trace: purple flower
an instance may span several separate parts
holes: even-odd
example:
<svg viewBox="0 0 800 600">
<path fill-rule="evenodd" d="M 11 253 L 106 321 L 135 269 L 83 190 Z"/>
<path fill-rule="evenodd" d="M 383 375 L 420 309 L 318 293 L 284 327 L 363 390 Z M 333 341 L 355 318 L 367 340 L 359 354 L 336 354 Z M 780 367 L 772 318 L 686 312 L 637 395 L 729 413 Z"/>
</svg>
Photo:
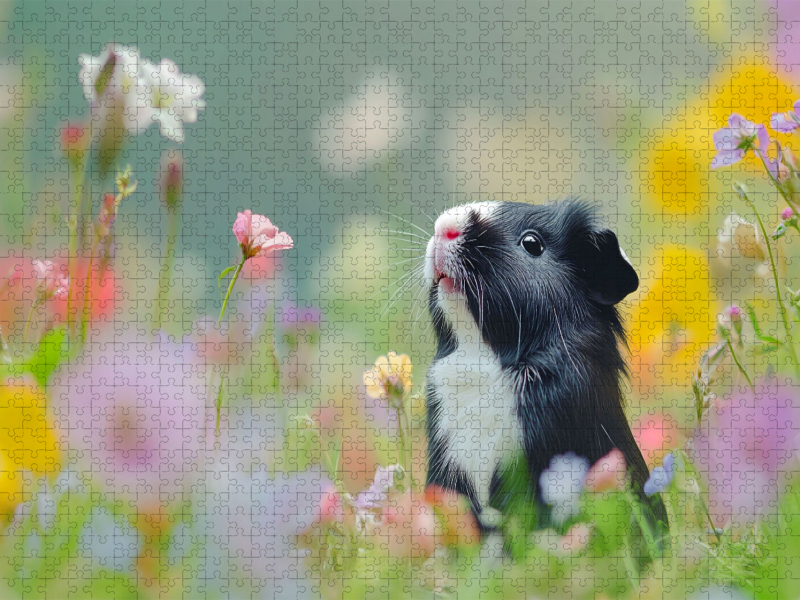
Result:
<svg viewBox="0 0 800 600">
<path fill-rule="evenodd" d="M 388 491 L 394 486 L 394 481 L 395 473 L 398 469 L 400 465 L 393 465 L 388 467 L 380 467 L 378 468 L 373 482 L 368 489 L 363 492 L 359 493 L 354 503 L 357 508 L 364 509 L 371 509 L 380 507 L 386 500 Z"/>
<path fill-rule="evenodd" d="M 800 100 L 795 102 L 793 109 L 795 110 L 782 113 L 774 113 L 771 117 L 770 125 L 773 130 L 780 132 L 790 132 L 799 127 L 800 127 L 800 116 L 796 113 L 800 112 Z"/>
<path fill-rule="evenodd" d="M 317 307 L 305 308 L 295 305 L 289 305 L 284 307 L 280 312 L 280 321 L 284 328 L 296 328 L 308 325 L 318 325 L 321 321 L 321 312 Z"/>
<path fill-rule="evenodd" d="M 247 465 L 239 451 L 222 450 L 208 466 L 196 486 L 192 505 L 193 521 L 178 527 L 170 537 L 170 554 L 174 561 L 195 552 L 198 543 L 206 543 L 198 557 L 200 568 L 195 575 L 209 597 L 292 597 L 308 597 L 310 586 L 305 559 L 310 551 L 298 546 L 298 536 L 309 530 L 319 515 L 317 511 L 331 482 L 317 468 L 293 475 L 278 473 L 271 478 L 262 466 Z M 224 573 L 225 577 L 206 577 L 204 573 Z M 233 585 L 238 591 L 234 596 L 228 594 Z"/>
<path fill-rule="evenodd" d="M 82 356 L 62 366 L 54 377 L 52 399 L 56 421 L 67 435 L 68 455 L 88 473 L 94 482 L 115 495 L 135 502 L 139 511 L 159 511 L 164 503 L 180 498 L 202 470 L 206 436 L 213 439 L 213 411 L 206 408 L 206 382 L 204 373 L 189 344 L 179 344 L 164 338 L 154 338 L 132 327 L 101 340 L 88 343 Z"/>
<path fill-rule="evenodd" d="M 664 458 L 662 466 L 655 467 L 652 471 L 647 481 L 644 486 L 644 492 L 648 497 L 656 493 L 664 491 L 673 480 L 675 472 L 675 457 L 673 453 L 668 453 Z"/>
<path fill-rule="evenodd" d="M 549 468 L 542 472 L 539 482 L 542 498 L 545 502 L 553 507 L 552 517 L 555 522 L 562 523 L 580 512 L 580 496 L 589 467 L 587 460 L 572 453 L 552 457 Z"/>
<path fill-rule="evenodd" d="M 712 169 L 733 165 L 743 159 L 748 151 L 752 149 L 757 152 L 764 152 L 769 144 L 769 138 L 765 127 L 746 120 L 738 114 L 732 114 L 727 121 L 729 126 L 716 131 L 713 138 L 717 153 L 711 164 Z"/>
<path fill-rule="evenodd" d="M 800 448 L 797 431 L 800 426 L 800 397 L 791 385 L 778 385 L 776 379 L 756 386 L 756 393 L 744 388 L 713 405 L 703 431 L 697 433 L 694 440 L 695 458 L 700 472 L 705 474 L 710 497 L 709 508 L 717 523 L 721 526 L 730 521 L 741 524 L 751 521 L 758 515 L 774 511 L 777 505 L 780 489 L 786 474 L 794 471 L 797 452 Z"/>
</svg>

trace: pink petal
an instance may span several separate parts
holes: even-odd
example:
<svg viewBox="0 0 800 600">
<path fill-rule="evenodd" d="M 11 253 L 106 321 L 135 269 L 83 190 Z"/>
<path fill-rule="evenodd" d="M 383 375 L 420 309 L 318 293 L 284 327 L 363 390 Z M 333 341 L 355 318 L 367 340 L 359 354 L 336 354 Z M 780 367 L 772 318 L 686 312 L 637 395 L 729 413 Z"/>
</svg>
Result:
<svg viewBox="0 0 800 600">
<path fill-rule="evenodd" d="M 268 218 L 262 215 L 252 215 L 252 222 L 251 229 L 253 237 L 266 236 L 270 238 L 274 237 L 279 232 L 278 228 L 274 226 Z"/>
</svg>

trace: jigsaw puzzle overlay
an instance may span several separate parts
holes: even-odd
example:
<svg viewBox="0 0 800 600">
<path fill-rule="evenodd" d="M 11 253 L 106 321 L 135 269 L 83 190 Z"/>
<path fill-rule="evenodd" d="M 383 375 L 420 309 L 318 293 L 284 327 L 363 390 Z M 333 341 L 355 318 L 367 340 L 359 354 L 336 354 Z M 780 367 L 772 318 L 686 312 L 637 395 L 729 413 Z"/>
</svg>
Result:
<svg viewBox="0 0 800 600">
<path fill-rule="evenodd" d="M 787 0 L 655 2 L 169 1 L 0 1 L 0 598 L 302 599 L 307 598 L 794 598 L 800 549 L 800 169 L 795 148 L 800 122 L 800 2 Z"/>
</svg>

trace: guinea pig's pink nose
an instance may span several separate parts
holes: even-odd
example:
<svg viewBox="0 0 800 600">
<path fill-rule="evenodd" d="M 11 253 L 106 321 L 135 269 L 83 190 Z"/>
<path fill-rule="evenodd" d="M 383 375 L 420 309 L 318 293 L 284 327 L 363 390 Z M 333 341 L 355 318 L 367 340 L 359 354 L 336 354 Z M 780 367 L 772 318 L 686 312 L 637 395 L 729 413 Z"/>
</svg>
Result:
<svg viewBox="0 0 800 600">
<path fill-rule="evenodd" d="M 448 241 L 452 241 L 460 237 L 461 233 L 458 229 L 450 228 L 445 228 L 440 234 L 441 238 Z"/>
</svg>

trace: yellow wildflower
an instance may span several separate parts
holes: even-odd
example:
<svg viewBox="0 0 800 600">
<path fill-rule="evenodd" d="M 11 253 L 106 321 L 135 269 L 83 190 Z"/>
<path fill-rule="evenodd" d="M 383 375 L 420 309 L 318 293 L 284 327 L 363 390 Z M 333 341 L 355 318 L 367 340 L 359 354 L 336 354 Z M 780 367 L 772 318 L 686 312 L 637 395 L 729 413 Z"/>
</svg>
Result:
<svg viewBox="0 0 800 600">
<path fill-rule="evenodd" d="M 712 194 L 729 188 L 724 173 L 711 173 L 710 165 L 715 152 L 712 136 L 715 131 L 725 126 L 730 115 L 735 112 L 758 124 L 769 124 L 772 113 L 788 110 L 800 95 L 800 88 L 780 79 L 767 62 L 753 58 L 736 65 L 720 67 L 720 72 L 710 78 L 707 92 L 694 97 L 676 116 L 666 121 L 653 137 L 642 138 L 642 147 L 648 147 L 643 159 L 642 184 L 648 197 L 658 203 L 660 209 L 668 212 L 701 215 Z M 740 168 L 751 171 L 762 171 L 763 167 L 755 156 L 750 154 Z"/>
<path fill-rule="evenodd" d="M 13 514 L 15 507 L 23 501 L 23 477 L 20 466 L 12 461 L 6 452 L 0 450 L 0 516 L 8 518 Z"/>
<path fill-rule="evenodd" d="M 632 365 L 634 385 L 651 386 L 688 385 L 699 360 L 715 337 L 717 312 L 710 285 L 706 255 L 700 251 L 676 246 L 667 246 L 662 253 L 650 261 L 657 275 L 643 282 L 644 293 L 635 307 L 630 322 L 630 345 L 633 356 Z"/>
<path fill-rule="evenodd" d="M 394 352 L 389 352 L 387 356 L 381 356 L 376 360 L 375 365 L 364 373 L 363 380 L 369 396 L 376 399 L 393 400 L 401 399 L 410 391 L 412 383 L 412 364 L 408 355 L 398 355 Z"/>
<path fill-rule="evenodd" d="M 5 453 L 10 460 L 18 466 L 38 474 L 51 474 L 60 471 L 60 454 L 58 438 L 55 428 L 49 423 L 46 414 L 46 404 L 44 396 L 35 384 L 29 381 L 17 380 L 10 380 L 0 386 L 0 452 Z"/>
</svg>

